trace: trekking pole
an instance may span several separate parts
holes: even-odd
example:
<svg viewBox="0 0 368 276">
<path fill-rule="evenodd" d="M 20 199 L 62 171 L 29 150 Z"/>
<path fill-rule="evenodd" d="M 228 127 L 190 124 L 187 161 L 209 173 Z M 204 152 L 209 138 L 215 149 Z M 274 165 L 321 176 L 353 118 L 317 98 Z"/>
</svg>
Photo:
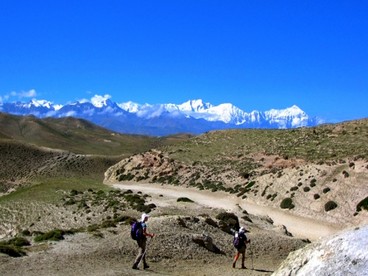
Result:
<svg viewBox="0 0 368 276">
<path fill-rule="evenodd" d="M 151 239 L 147 241 L 146 246 L 144 253 L 143 253 L 141 258 L 138 264 L 139 265 L 144 258 L 148 249 L 148 245 L 149 245 L 152 239 L 151 237 Z"/>
</svg>

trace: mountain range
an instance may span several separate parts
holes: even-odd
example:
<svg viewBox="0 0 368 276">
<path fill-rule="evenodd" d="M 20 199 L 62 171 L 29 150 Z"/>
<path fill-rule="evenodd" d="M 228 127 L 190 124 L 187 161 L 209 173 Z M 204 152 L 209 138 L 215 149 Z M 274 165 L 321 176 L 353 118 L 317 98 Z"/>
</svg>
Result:
<svg viewBox="0 0 368 276">
<path fill-rule="evenodd" d="M 190 100 L 181 104 L 140 104 L 132 102 L 117 103 L 110 100 L 109 97 L 96 95 L 90 100 L 82 100 L 64 105 L 54 104 L 50 101 L 33 99 L 28 102 L 6 102 L 0 103 L 0 112 L 8 113 L 16 115 L 33 115 L 39 118 L 52 117 L 56 118 L 67 117 L 81 118 L 114 131 L 130 134 L 138 134 L 154 136 L 162 136 L 180 133 L 198 134 L 213 130 L 236 128 L 271 128 L 282 129 L 315 126 L 322 122 L 317 118 L 309 116 L 296 105 L 285 109 L 273 109 L 263 112 L 255 110 L 248 113 L 229 103 L 214 105 L 204 102 L 200 99 L 196 100 Z"/>
</svg>

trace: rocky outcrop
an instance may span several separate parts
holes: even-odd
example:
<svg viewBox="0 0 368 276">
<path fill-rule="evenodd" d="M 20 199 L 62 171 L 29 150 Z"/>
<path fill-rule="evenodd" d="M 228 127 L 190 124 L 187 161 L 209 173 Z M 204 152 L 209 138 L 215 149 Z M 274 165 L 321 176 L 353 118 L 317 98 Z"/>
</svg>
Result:
<svg viewBox="0 0 368 276">
<path fill-rule="evenodd" d="M 352 275 L 368 275 L 368 224 L 363 227 L 341 233 L 332 237 L 321 240 L 289 254 L 288 258 L 282 263 L 278 270 L 273 273 L 273 276 L 295 275 L 300 276 L 304 276 L 317 275 L 322 276 L 333 275 L 337 276 Z"/>
<path fill-rule="evenodd" d="M 198 234 L 194 234 L 192 237 L 193 242 L 205 248 L 211 252 L 218 254 L 226 254 L 218 248 L 213 242 L 213 239 L 209 236 L 205 234 L 200 235 Z"/>
</svg>

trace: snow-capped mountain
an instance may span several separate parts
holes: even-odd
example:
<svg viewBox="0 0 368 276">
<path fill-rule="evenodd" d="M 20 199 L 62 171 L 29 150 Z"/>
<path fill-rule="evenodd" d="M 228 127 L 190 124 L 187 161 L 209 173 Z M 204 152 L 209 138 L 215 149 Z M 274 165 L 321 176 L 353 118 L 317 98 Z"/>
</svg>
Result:
<svg viewBox="0 0 368 276">
<path fill-rule="evenodd" d="M 102 96 L 96 95 L 90 100 L 82 100 L 64 105 L 58 105 L 46 100 L 39 100 L 33 99 L 27 103 L 20 102 L 6 103 L 0 103 L 0 112 L 4 112 L 19 115 L 33 115 L 39 117 L 64 117 L 71 116 L 85 119 L 112 130 L 125 133 L 136 134 L 155 135 L 159 136 L 172 134 L 180 132 L 186 132 L 197 134 L 216 129 L 235 128 L 292 128 L 310 126 L 315 126 L 318 122 L 315 118 L 310 118 L 305 112 L 295 105 L 289 108 L 279 110 L 275 109 L 263 112 L 255 110 L 248 113 L 235 106 L 230 103 L 224 103 L 216 106 L 209 103 L 204 102 L 200 99 L 194 100 L 190 100 L 181 104 L 140 104 L 132 102 L 118 103 L 111 101 L 111 96 L 107 95 Z"/>
</svg>

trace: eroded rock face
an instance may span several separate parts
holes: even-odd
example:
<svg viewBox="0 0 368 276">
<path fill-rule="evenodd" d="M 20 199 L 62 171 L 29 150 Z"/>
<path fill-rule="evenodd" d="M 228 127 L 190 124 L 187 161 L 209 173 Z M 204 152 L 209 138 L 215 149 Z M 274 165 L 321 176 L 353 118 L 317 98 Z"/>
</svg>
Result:
<svg viewBox="0 0 368 276">
<path fill-rule="evenodd" d="M 341 233 L 330 238 L 326 238 L 289 254 L 288 258 L 283 262 L 278 270 L 273 273 L 274 276 L 294 275 L 303 276 L 317 275 L 321 276 L 334 275 L 339 275 L 343 276 L 348 275 L 368 275 L 368 225 L 363 226 L 363 227 Z"/>
<path fill-rule="evenodd" d="M 218 254 L 225 254 L 213 243 L 213 239 L 210 236 L 203 234 L 202 235 L 198 234 L 194 234 L 192 237 L 193 242 L 194 242 L 205 248 L 211 252 Z"/>
<path fill-rule="evenodd" d="M 166 181 L 175 176 L 178 175 L 178 171 L 184 169 L 182 164 L 167 157 L 162 154 L 162 152 L 154 150 L 152 150 L 143 154 L 134 155 L 129 158 L 124 159 L 112 167 L 108 169 L 105 173 L 105 181 L 115 182 L 124 181 L 142 181 L 140 180 L 159 182 L 160 178 Z"/>
</svg>

